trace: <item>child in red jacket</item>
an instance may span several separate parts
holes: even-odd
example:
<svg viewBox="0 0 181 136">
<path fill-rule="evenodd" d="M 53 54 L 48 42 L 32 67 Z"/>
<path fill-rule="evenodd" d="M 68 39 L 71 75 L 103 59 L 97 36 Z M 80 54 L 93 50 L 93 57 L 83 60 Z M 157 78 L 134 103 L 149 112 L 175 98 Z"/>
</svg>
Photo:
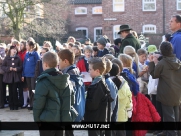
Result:
<svg viewBox="0 0 181 136">
<path fill-rule="evenodd" d="M 86 75 L 83 75 L 87 73 L 88 75 L 89 67 L 88 61 L 92 56 L 92 54 L 93 50 L 91 46 L 87 46 L 84 48 L 84 52 L 85 56 L 81 59 L 78 61 L 77 66 L 84 77 Z M 85 84 L 85 86 L 88 86 L 92 83 L 90 82 L 84 82 Z"/>
</svg>

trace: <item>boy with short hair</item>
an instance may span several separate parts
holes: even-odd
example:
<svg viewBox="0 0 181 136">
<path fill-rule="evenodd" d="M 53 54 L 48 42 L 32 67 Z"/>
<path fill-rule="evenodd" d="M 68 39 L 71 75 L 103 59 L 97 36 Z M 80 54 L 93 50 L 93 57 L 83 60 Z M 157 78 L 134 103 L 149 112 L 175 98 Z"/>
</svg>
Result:
<svg viewBox="0 0 181 136">
<path fill-rule="evenodd" d="M 42 59 L 43 67 L 44 72 L 37 78 L 37 82 L 35 90 L 34 100 L 33 107 L 33 111 L 34 121 L 36 122 L 63 122 L 72 121 L 70 114 L 69 115 L 71 108 L 71 97 L 71 91 L 73 91 L 69 83 L 69 75 L 67 74 L 62 75 L 55 67 L 57 66 L 58 62 L 58 57 L 56 53 L 50 52 L 46 52 Z M 63 131 L 56 131 L 59 129 L 54 129 L 56 130 L 46 131 L 41 131 L 40 129 L 40 136 L 54 136 L 54 134 L 50 131 L 53 131 L 57 135 L 63 136 Z M 39 128 L 44 127 L 44 123 L 41 123 L 41 127 Z M 55 126 L 55 128 L 57 127 L 59 126 Z"/>
<path fill-rule="evenodd" d="M 109 52 L 107 48 L 105 48 L 106 44 L 107 44 L 107 40 L 103 37 L 102 37 L 98 39 L 97 42 L 97 46 L 99 50 L 98 53 L 98 57 L 102 57 L 107 54 L 109 54 Z"/>
<path fill-rule="evenodd" d="M 108 101 L 112 103 L 112 99 L 110 95 L 110 92 L 106 85 L 105 80 L 103 77 L 103 75 L 106 69 L 106 65 L 105 58 L 91 58 L 89 61 L 89 70 L 90 76 L 94 79 L 88 89 L 86 100 L 85 111 L 84 120 L 87 122 L 106 122 L 106 110 L 108 107 Z M 95 130 L 97 131 L 88 131 L 89 136 L 97 136 L 101 134 L 101 131 L 99 130 Z"/>
<path fill-rule="evenodd" d="M 59 58 L 59 67 L 61 71 L 65 74 L 66 73 L 70 75 L 70 79 L 72 83 L 74 91 L 76 92 L 75 99 L 75 103 L 74 107 L 77 111 L 79 115 L 78 116 L 75 121 L 78 122 L 80 122 L 83 118 L 85 110 L 85 86 L 81 77 L 81 76 L 80 72 L 78 68 L 74 63 L 75 58 L 75 54 L 69 50 L 67 49 L 63 49 L 65 50 L 61 50 L 58 54 Z"/>
</svg>

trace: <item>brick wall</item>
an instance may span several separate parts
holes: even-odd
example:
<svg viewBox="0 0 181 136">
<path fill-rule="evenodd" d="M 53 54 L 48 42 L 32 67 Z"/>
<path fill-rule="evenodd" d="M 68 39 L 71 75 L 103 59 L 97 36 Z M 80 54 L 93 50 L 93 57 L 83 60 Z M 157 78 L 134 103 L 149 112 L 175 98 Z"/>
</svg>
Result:
<svg viewBox="0 0 181 136">
<path fill-rule="evenodd" d="M 72 8 L 69 18 L 70 22 L 69 27 L 69 31 L 75 31 L 76 28 L 80 27 L 84 27 L 88 28 L 88 36 L 91 40 L 93 43 L 94 35 L 94 28 L 97 27 L 102 27 L 102 15 L 98 15 L 92 14 L 92 8 L 96 6 L 102 6 L 99 4 L 94 4 L 84 5 L 80 4 L 82 5 L 74 5 Z M 87 7 L 87 14 L 85 15 L 75 15 L 75 8 L 77 7 Z"/>
<path fill-rule="evenodd" d="M 89 36 L 92 40 L 93 39 L 94 33 L 94 27 L 98 27 L 99 26 L 103 27 L 103 35 L 107 35 L 113 42 L 113 26 L 115 25 L 128 24 L 134 30 L 139 34 L 143 31 L 142 29 L 143 25 L 150 24 L 156 25 L 156 34 L 145 34 L 146 37 L 149 37 L 149 42 L 150 44 L 154 44 L 158 46 L 161 43 L 162 39 L 163 32 L 168 33 L 172 33 L 169 29 L 169 23 L 171 16 L 177 14 L 181 14 L 181 11 L 177 11 L 176 0 L 160 0 L 156 0 L 156 11 L 142 11 L 142 0 L 125 0 L 125 11 L 123 12 L 113 12 L 113 0 L 102 0 L 102 4 L 103 13 L 101 17 L 101 15 L 95 16 L 97 15 L 92 15 L 92 7 L 96 6 L 100 6 L 98 5 L 91 4 L 87 5 L 73 5 L 76 7 L 88 7 L 88 14 L 86 15 L 79 16 L 74 14 L 74 7 L 71 14 L 71 25 L 70 29 L 74 31 L 76 27 L 88 27 L 89 31 Z M 165 2 L 165 19 L 164 17 L 163 10 L 163 1 Z M 107 18 L 114 18 L 117 20 L 103 20 Z M 165 20 L 165 24 L 162 23 L 164 23 L 163 18 Z"/>
</svg>

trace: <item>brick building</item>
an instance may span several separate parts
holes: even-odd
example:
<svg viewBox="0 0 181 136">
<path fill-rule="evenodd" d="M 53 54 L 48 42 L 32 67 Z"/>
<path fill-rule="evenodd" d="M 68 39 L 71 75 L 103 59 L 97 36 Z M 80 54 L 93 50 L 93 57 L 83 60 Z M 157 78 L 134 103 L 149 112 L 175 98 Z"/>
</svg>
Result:
<svg viewBox="0 0 181 136">
<path fill-rule="evenodd" d="M 81 31 L 88 37 L 93 41 L 97 41 L 95 40 L 101 35 L 107 35 L 112 41 L 120 36 L 116 34 L 119 30 L 119 26 L 123 24 L 129 24 L 131 28 L 139 34 L 143 33 L 149 39 L 149 43 L 159 45 L 162 40 L 162 35 L 166 33 L 172 33 L 169 29 L 169 21 L 172 15 L 177 14 L 181 14 L 181 0 L 172 0 L 174 1 L 168 0 L 74 0 L 73 6 L 72 10 L 70 14 L 70 21 L 71 21 L 69 29 L 71 31 Z"/>
</svg>

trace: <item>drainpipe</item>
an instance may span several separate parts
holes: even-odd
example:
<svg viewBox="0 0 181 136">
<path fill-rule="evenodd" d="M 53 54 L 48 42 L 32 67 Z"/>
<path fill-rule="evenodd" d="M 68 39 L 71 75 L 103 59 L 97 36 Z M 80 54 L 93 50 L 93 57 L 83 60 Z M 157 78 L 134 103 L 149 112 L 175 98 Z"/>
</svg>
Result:
<svg viewBox="0 0 181 136">
<path fill-rule="evenodd" d="M 165 0 L 163 0 L 163 34 L 165 34 Z"/>
</svg>

